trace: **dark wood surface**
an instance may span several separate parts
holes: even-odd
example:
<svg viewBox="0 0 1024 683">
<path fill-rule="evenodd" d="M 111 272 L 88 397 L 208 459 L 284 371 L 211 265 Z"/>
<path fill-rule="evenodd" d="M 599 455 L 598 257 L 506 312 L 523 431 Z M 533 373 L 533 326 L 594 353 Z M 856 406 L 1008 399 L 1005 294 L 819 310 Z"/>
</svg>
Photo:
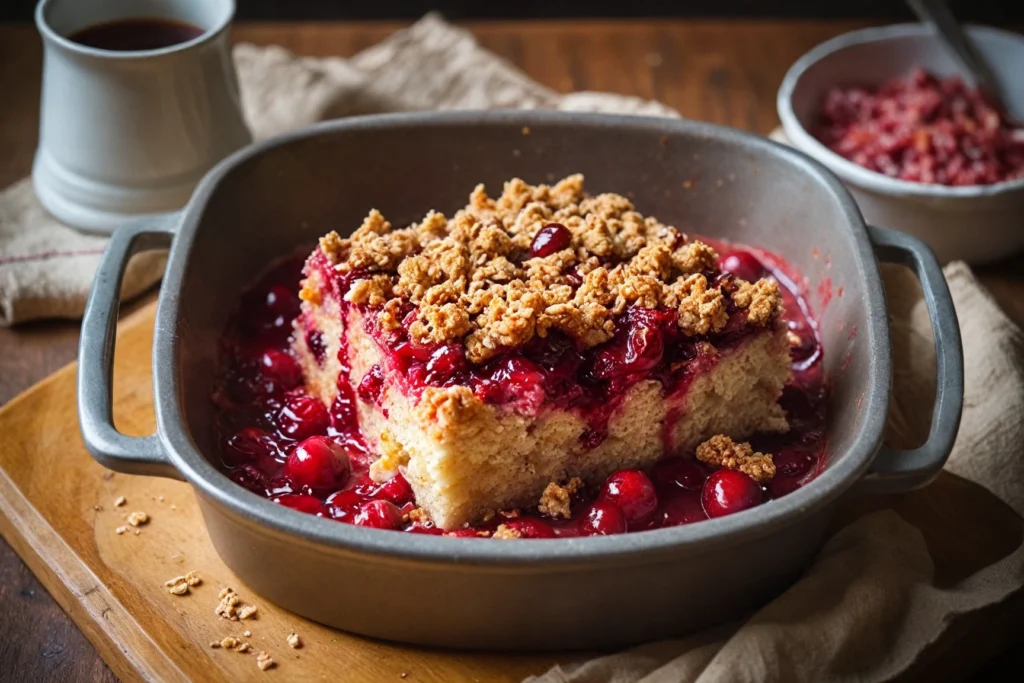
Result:
<svg viewBox="0 0 1024 683">
<path fill-rule="evenodd" d="M 532 22 L 467 23 L 485 46 L 508 59 L 541 82 L 557 90 L 604 90 L 658 99 L 678 109 L 684 115 L 766 134 L 778 124 L 774 104 L 775 92 L 787 68 L 802 53 L 824 39 L 863 24 L 857 22 L 599 21 L 573 22 Z M 112 681 L 117 680 L 84 637 L 5 542 L 0 542 L 0 681 Z M 28 174 L 36 141 L 42 49 L 34 30 L 25 24 L 0 27 L 0 188 Z M 66 322 L 47 322 L 0 330 L 0 404 L 76 357 L 78 325 Z M 377 22 L 373 23 L 271 24 L 241 24 L 234 31 L 235 38 L 263 44 L 277 43 L 301 54 L 347 56 L 382 39 L 402 24 Z M 1024 321 L 1024 258 L 1018 257 L 978 273 L 1013 318 Z M 977 675 L 979 680 L 1003 680 L 1000 671 L 1017 669 L 1024 659 L 1016 652 L 1006 652 Z"/>
</svg>

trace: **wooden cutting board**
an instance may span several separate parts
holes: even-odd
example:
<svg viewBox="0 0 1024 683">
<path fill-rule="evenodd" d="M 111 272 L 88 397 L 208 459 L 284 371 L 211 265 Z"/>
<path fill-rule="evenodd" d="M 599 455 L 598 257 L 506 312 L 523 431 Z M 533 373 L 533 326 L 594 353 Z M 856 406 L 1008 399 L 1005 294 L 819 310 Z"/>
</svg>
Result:
<svg viewBox="0 0 1024 683">
<path fill-rule="evenodd" d="M 465 653 L 402 646 L 349 635 L 303 620 L 259 598 L 238 581 L 216 554 L 206 534 L 190 486 L 176 481 L 109 473 L 90 458 L 80 440 L 75 403 L 75 368 L 72 364 L 45 380 L 0 409 L 0 530 L 123 680 L 209 681 L 268 680 L 277 680 L 426 681 L 516 681 L 582 655 L 520 655 Z M 893 499 L 863 499 L 846 503 L 836 523 L 878 507 L 891 506 L 922 530 L 931 548 L 940 582 L 953 582 L 1008 553 L 1021 542 L 1019 518 L 1000 501 L 980 487 L 947 474 L 924 491 Z M 126 319 L 119 328 L 115 370 L 115 420 L 123 432 L 143 436 L 155 428 L 151 398 L 150 357 L 155 306 L 149 306 Z M 965 670 L 1004 647 L 1013 630 L 1001 615 L 990 615 L 967 633 L 956 634 L 949 650 L 956 655 L 933 661 L 927 668 L 940 671 Z M 241 622 L 224 621 L 213 612 L 223 586 L 235 588 L 244 601 L 258 606 L 257 618 Z M 195 570 L 204 581 L 184 597 L 170 595 L 163 585 L 165 580 Z M 975 542 L 969 549 L 943 542 L 951 525 L 971 525 Z M 210 643 L 231 635 L 238 637 L 248 628 L 250 653 L 210 648 Z M 119 535 L 115 531 L 134 510 L 148 513 L 149 523 Z M 267 651 L 278 665 L 266 673 L 258 670 L 254 652 Z M 296 631 L 305 645 L 290 649 L 285 638 Z M 127 503 L 117 508 L 114 501 L 123 495 Z"/>
</svg>

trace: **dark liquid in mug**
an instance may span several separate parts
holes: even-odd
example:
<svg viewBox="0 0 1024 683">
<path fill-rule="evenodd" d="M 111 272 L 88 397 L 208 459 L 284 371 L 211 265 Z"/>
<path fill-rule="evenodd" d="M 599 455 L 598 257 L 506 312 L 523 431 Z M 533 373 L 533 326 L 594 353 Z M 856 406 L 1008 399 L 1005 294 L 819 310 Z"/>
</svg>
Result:
<svg viewBox="0 0 1024 683">
<path fill-rule="evenodd" d="M 160 49 L 193 40 L 203 34 L 205 30 L 190 24 L 170 19 L 146 18 L 132 18 L 97 24 L 75 32 L 68 36 L 71 41 L 90 47 L 114 51 L 140 51 Z"/>
</svg>

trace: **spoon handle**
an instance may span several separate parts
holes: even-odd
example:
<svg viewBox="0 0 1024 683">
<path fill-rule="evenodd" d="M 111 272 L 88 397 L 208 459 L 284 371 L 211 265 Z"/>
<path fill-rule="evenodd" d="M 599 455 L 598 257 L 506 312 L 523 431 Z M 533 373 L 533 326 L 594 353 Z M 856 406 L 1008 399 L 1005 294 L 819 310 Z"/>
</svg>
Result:
<svg viewBox="0 0 1024 683">
<path fill-rule="evenodd" d="M 971 77 L 975 80 L 975 85 L 991 97 L 999 97 L 998 85 L 991 71 L 985 61 L 976 50 L 972 42 L 954 16 L 945 0 L 906 0 L 907 4 L 923 23 L 930 26 Z"/>
</svg>

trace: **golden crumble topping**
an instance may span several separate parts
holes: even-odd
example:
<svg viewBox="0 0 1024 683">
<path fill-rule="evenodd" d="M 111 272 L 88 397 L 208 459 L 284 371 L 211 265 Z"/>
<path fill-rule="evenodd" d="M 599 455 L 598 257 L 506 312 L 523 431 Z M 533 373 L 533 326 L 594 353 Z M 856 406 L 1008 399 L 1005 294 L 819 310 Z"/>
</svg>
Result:
<svg viewBox="0 0 1024 683">
<path fill-rule="evenodd" d="M 747 319 L 750 323 L 765 327 L 772 320 L 780 315 L 782 310 L 782 299 L 777 282 L 765 278 L 753 283 L 738 281 L 739 287 L 732 295 L 732 299 L 739 307 L 747 310 Z"/>
<path fill-rule="evenodd" d="M 725 467 L 743 472 L 755 480 L 762 483 L 770 480 L 775 476 L 776 470 L 771 454 L 764 454 L 754 451 L 748 442 L 736 443 L 730 437 L 719 434 L 698 445 L 696 452 L 697 459 L 712 466 Z"/>
<path fill-rule="evenodd" d="M 710 331 L 718 332 L 727 324 L 728 318 L 725 301 L 720 288 L 709 288 L 707 278 L 702 274 L 693 274 L 673 285 L 673 292 L 678 298 L 678 325 L 689 336 L 706 334 Z"/>
<path fill-rule="evenodd" d="M 455 303 L 445 303 L 440 305 L 434 304 L 428 304 L 420 307 L 418 319 L 410 325 L 410 335 L 417 343 L 443 343 L 449 340 L 460 338 L 471 331 L 469 314 L 466 309 Z"/>
<path fill-rule="evenodd" d="M 506 182 L 501 195 L 493 199 L 480 184 L 471 192 L 468 205 L 449 219 L 433 210 L 418 223 L 397 230 L 375 209 L 348 239 L 332 232 L 320 240 L 320 250 L 338 272 L 353 272 L 356 278 L 345 297 L 351 303 L 379 308 L 376 321 L 385 332 L 400 329 L 407 301 L 418 309 L 409 333 L 416 343 L 464 343 L 469 361 L 481 364 L 508 348 L 521 346 L 533 338 L 559 329 L 586 348 L 609 340 L 615 332 L 614 318 L 631 306 L 676 308 L 681 330 L 689 336 L 722 330 L 727 320 L 727 299 L 707 277 L 717 273 L 717 255 L 712 247 L 636 211 L 630 199 L 614 193 L 585 195 L 582 175 L 572 175 L 552 185 L 531 185 L 518 178 Z M 764 326 L 782 311 L 777 284 L 765 280 L 742 284 L 731 296 L 737 307 L 744 309 L 751 324 Z M 552 223 L 564 226 L 569 244 L 553 253 L 531 256 L 531 246 L 539 230 Z M 303 285 L 302 299 L 315 305 L 320 296 L 311 275 Z"/>
<path fill-rule="evenodd" d="M 370 475 L 376 481 L 385 481 L 398 472 L 399 468 L 407 463 L 409 459 L 409 454 L 389 430 L 385 429 L 380 433 L 379 444 L 380 457 L 370 465 Z"/>
<path fill-rule="evenodd" d="M 552 517 L 562 517 L 569 520 L 571 513 L 571 498 L 583 485 L 582 479 L 574 476 L 565 486 L 561 486 L 554 482 L 550 482 L 542 493 L 538 507 L 539 511 Z"/>
<path fill-rule="evenodd" d="M 385 275 L 378 274 L 366 279 L 355 281 L 345 297 L 346 301 L 356 304 L 367 304 L 375 307 L 383 305 L 393 297 L 393 291 L 391 278 Z"/>
<path fill-rule="evenodd" d="M 522 537 L 521 533 L 515 529 L 504 524 L 500 524 L 491 537 L 495 539 L 508 540 L 518 539 Z"/>
<path fill-rule="evenodd" d="M 483 423 L 487 408 L 476 399 L 471 388 L 459 385 L 445 388 L 428 387 L 422 392 L 421 397 L 414 409 L 421 424 L 431 424 L 435 434 L 442 435 L 455 425 L 464 424 Z"/>
<path fill-rule="evenodd" d="M 418 507 L 411 510 L 408 514 L 409 520 L 414 523 L 418 523 L 422 525 L 430 524 L 432 521 L 428 512 L 424 508 Z"/>
<path fill-rule="evenodd" d="M 681 272 L 691 274 L 715 270 L 717 263 L 717 253 L 709 246 L 699 241 L 694 241 L 676 250 L 672 255 L 675 267 Z"/>
</svg>

